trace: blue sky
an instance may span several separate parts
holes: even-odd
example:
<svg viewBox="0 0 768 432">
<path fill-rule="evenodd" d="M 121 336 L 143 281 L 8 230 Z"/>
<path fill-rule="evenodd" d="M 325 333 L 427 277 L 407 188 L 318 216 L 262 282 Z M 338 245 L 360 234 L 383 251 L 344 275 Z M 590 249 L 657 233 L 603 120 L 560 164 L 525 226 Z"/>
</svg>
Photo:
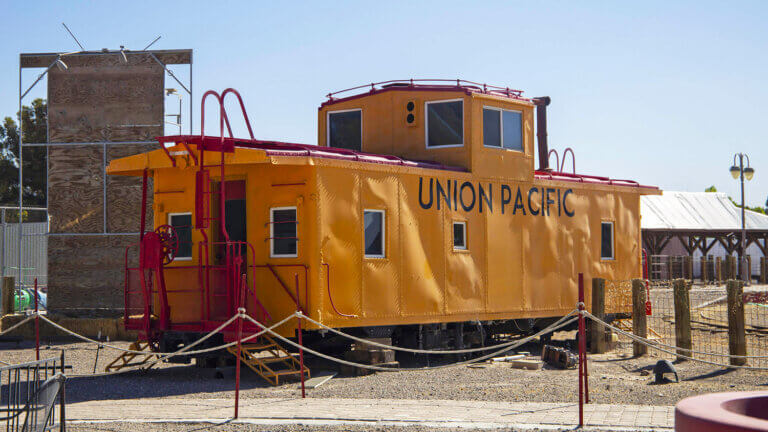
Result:
<svg viewBox="0 0 768 432">
<path fill-rule="evenodd" d="M 0 116 L 13 115 L 17 109 L 19 52 L 69 51 L 78 48 L 60 24 L 65 21 L 87 49 L 116 48 L 140 49 L 160 34 L 156 49 L 194 48 L 195 131 L 199 131 L 199 97 L 206 89 L 238 88 L 243 95 L 256 133 L 259 138 L 316 143 L 317 108 L 327 92 L 369 82 L 414 77 L 460 78 L 523 89 L 528 96 L 552 96 L 549 118 L 550 148 L 574 147 L 578 172 L 633 179 L 669 190 L 700 191 L 713 184 L 737 199 L 738 184 L 728 172 L 734 152 L 748 152 L 757 175 L 747 186 L 747 205 L 763 205 L 768 197 L 768 88 L 765 77 L 768 70 L 768 2 L 647 1 L 639 2 L 508 1 L 465 2 L 445 1 L 256 2 L 250 1 L 119 2 L 5 2 L 3 10 L 8 15 L 0 31 Z M 25 87 L 32 83 L 39 71 L 24 72 Z M 44 96 L 45 87 L 40 85 L 30 96 Z M 167 86 L 179 87 L 167 77 Z"/>
</svg>

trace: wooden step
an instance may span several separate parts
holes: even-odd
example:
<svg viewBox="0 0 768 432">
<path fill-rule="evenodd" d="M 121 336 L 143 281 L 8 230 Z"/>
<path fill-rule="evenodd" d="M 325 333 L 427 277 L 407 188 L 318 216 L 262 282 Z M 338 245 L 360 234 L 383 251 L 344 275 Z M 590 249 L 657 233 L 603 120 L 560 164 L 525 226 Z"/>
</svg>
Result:
<svg viewBox="0 0 768 432">
<path fill-rule="evenodd" d="M 242 350 L 253 351 L 261 351 L 273 348 L 279 348 L 279 346 L 274 344 L 267 344 L 253 345 L 246 344 L 242 345 Z"/>
<path fill-rule="evenodd" d="M 273 385 L 279 385 L 279 378 L 282 376 L 294 376 L 301 375 L 300 367 L 295 355 L 289 352 L 269 336 L 260 336 L 264 339 L 260 343 L 241 345 L 241 359 L 248 367 Z M 237 346 L 227 347 L 227 351 L 237 356 Z M 304 376 L 310 378 L 310 370 L 304 367 Z"/>
<path fill-rule="evenodd" d="M 295 358 L 292 356 L 281 356 L 279 357 L 254 357 L 248 360 L 249 361 L 255 361 L 266 364 L 281 362 L 286 361 L 291 361 Z"/>
</svg>

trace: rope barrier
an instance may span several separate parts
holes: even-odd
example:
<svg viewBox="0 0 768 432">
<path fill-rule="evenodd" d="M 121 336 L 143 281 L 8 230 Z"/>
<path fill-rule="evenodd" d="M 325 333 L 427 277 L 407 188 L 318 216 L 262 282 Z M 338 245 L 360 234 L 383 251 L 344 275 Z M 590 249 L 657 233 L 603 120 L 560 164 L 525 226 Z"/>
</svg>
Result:
<svg viewBox="0 0 768 432">
<path fill-rule="evenodd" d="M 36 314 L 32 314 L 23 320 L 7 329 L 2 331 L 0 331 L 0 336 L 9 332 L 32 320 Z"/>
<path fill-rule="evenodd" d="M 193 343 L 184 347 L 177 351 L 172 353 L 163 353 L 165 355 L 159 355 L 162 353 L 149 352 L 140 352 L 144 355 L 158 355 L 157 359 L 147 365 L 141 365 L 135 368 L 123 369 L 116 371 L 93 374 L 73 374 L 68 376 L 77 377 L 97 377 L 113 375 L 130 372 L 137 370 L 148 370 L 156 364 L 166 359 L 183 353 L 189 355 L 214 351 L 238 344 L 237 340 L 221 346 L 194 351 L 186 351 L 207 339 L 228 325 L 226 322 L 219 327 Z M 241 343 L 258 337 L 281 326 L 291 319 L 295 317 L 295 313 L 286 317 L 282 320 L 269 327 L 262 326 L 263 330 L 240 340 Z M 250 319 L 246 314 L 238 314 L 232 317 L 235 319 L 240 318 Z"/>
<path fill-rule="evenodd" d="M 768 367 L 744 366 L 725 364 L 699 359 L 662 348 L 662 346 L 670 346 L 663 344 L 658 344 L 641 337 L 620 329 L 599 319 L 588 312 L 584 311 L 584 315 L 602 326 L 610 329 L 616 332 L 636 341 L 656 350 L 676 356 L 680 358 L 711 365 L 727 368 L 766 371 Z M 710 353 L 702 353 L 705 355 L 714 355 Z M 684 349 L 687 351 L 695 353 L 695 351 Z M 747 356 L 731 356 L 734 357 L 749 357 Z"/>
<path fill-rule="evenodd" d="M 383 367 L 352 362 L 336 358 L 302 346 L 268 329 L 257 321 L 250 317 L 246 316 L 247 319 L 266 330 L 274 337 L 298 349 L 302 349 L 307 352 L 321 358 L 341 364 L 354 367 L 373 370 L 390 372 L 403 371 L 432 370 L 464 365 L 483 361 L 516 347 L 522 345 L 535 338 L 571 324 L 576 321 L 579 317 L 574 317 L 556 326 L 552 325 L 535 334 L 514 342 L 514 346 L 509 346 L 484 356 L 471 360 L 444 365 L 430 367 L 416 368 L 401 368 Z M 571 312 L 566 318 L 575 312 Z"/>
<path fill-rule="evenodd" d="M 300 312 L 296 312 L 298 317 L 338 335 L 354 341 L 381 348 L 390 349 L 397 351 L 421 354 L 448 355 L 446 354 L 462 354 L 478 352 L 508 347 L 519 341 L 512 341 L 494 345 L 476 348 L 453 350 L 427 350 L 407 348 L 384 344 L 368 340 L 351 335 L 325 325 L 313 319 L 308 317 Z M 574 310 L 569 313 L 551 325 L 556 326 L 569 317 L 578 311 Z"/>
<path fill-rule="evenodd" d="M 761 359 L 768 358 L 768 355 L 752 355 L 754 356 L 746 355 L 744 356 L 701 351 L 690 349 L 684 349 L 693 354 L 697 354 L 717 357 L 740 358 L 746 358 Z M 632 334 L 633 336 L 648 342 L 648 343 L 672 349 L 676 349 L 679 347 L 655 341 Z M 616 328 L 611 325 L 601 320 L 585 310 L 585 316 L 599 323 L 610 326 L 612 328 Z"/>
<path fill-rule="evenodd" d="M 95 340 L 79 334 L 62 326 L 43 315 L 39 315 L 41 319 L 53 327 L 76 338 L 80 339 L 86 342 L 98 345 L 102 347 L 108 348 L 127 353 L 142 355 L 148 354 L 148 351 L 140 351 L 122 348 Z M 235 314 L 216 329 L 208 333 L 202 338 L 194 343 L 193 346 L 209 338 L 214 334 L 222 330 L 228 326 L 240 316 L 239 314 Z M 160 353 L 154 353 L 160 355 L 167 354 L 174 354 L 161 352 Z"/>
<path fill-rule="evenodd" d="M 575 309 L 548 327 L 534 334 L 521 339 L 491 346 L 457 350 L 427 350 L 399 347 L 366 340 L 327 326 L 299 312 L 295 312 L 271 326 L 267 327 L 240 311 L 216 328 L 192 343 L 174 352 L 162 352 L 140 351 L 122 348 L 91 339 L 66 328 L 40 314 L 33 314 L 11 327 L 2 331 L 0 335 L 8 333 L 31 321 L 37 316 L 53 327 L 83 341 L 126 353 L 141 355 L 157 355 L 157 359 L 141 369 L 147 369 L 171 357 L 181 355 L 196 355 L 221 350 L 236 345 L 239 341 L 233 341 L 222 345 L 196 350 L 191 349 L 220 332 L 239 318 L 251 321 L 263 330 L 241 339 L 239 343 L 245 343 L 267 333 L 287 344 L 324 359 L 349 366 L 380 371 L 400 371 L 437 369 L 474 363 L 482 361 L 522 345 L 535 338 L 573 323 L 577 318 L 572 316 L 579 313 L 599 324 L 633 340 L 648 346 L 656 350 L 689 360 L 721 367 L 754 370 L 768 370 L 768 367 L 744 366 L 732 365 L 699 359 L 675 352 L 678 347 L 638 336 L 614 326 L 598 318 L 585 310 L 580 312 Z M 483 351 L 496 350 L 491 353 L 474 359 L 440 366 L 417 368 L 397 368 L 383 367 L 352 362 L 330 356 L 303 346 L 278 334 L 274 330 L 294 318 L 305 319 L 321 328 L 351 340 L 386 349 L 419 354 L 464 354 Z M 687 353 L 715 357 L 757 359 L 768 358 L 768 355 L 736 355 L 706 352 L 686 349 Z M 81 374 L 72 376 L 87 377 L 105 376 L 136 371 L 138 368 L 95 374 Z M 8 364 L 1 359 L 0 363 Z"/>
</svg>

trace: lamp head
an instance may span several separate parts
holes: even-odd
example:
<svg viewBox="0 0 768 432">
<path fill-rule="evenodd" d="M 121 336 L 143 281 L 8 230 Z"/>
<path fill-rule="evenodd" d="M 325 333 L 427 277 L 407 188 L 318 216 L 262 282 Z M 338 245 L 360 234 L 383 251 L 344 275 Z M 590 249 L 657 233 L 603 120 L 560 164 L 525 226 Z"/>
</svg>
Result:
<svg viewBox="0 0 768 432">
<path fill-rule="evenodd" d="M 166 96 L 172 95 L 173 94 L 177 94 L 177 89 L 173 88 L 168 88 L 164 91 L 166 91 Z"/>
<path fill-rule="evenodd" d="M 752 179 L 754 175 L 755 171 L 753 168 L 749 167 L 748 167 L 744 169 L 744 175 L 746 179 L 748 181 Z"/>
<path fill-rule="evenodd" d="M 739 166 L 734 165 L 734 166 L 731 167 L 729 171 L 734 179 L 738 179 L 741 172 L 741 170 Z"/>
</svg>

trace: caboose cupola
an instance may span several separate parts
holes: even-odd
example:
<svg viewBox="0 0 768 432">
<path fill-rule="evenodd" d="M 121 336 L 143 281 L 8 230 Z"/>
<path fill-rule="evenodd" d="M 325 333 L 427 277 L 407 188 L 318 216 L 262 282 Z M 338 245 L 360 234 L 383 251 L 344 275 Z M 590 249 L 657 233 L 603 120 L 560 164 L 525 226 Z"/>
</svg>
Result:
<svg viewBox="0 0 768 432">
<path fill-rule="evenodd" d="M 463 169 L 480 175 L 496 177 L 503 176 L 519 180 L 531 180 L 533 175 L 533 108 L 544 98 L 535 100 L 523 97 L 522 91 L 459 80 L 409 80 L 405 81 L 391 81 L 348 89 L 330 94 L 319 110 L 319 145 L 369 153 L 384 154 L 412 160 L 428 160 Z M 544 147 L 546 147 L 546 133 L 544 133 Z"/>
</svg>

